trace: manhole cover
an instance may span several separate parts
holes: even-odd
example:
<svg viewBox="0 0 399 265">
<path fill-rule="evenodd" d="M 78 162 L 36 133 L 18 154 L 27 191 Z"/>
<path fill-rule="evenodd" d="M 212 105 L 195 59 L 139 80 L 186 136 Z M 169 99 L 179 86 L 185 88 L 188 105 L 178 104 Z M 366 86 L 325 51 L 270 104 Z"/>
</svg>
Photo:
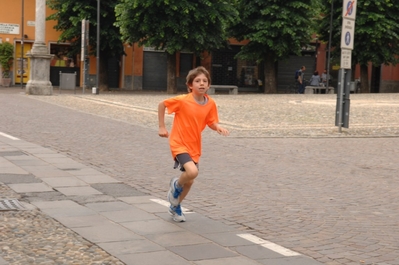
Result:
<svg viewBox="0 0 399 265">
<path fill-rule="evenodd" d="M 18 200 L 14 199 L 9 199 L 5 200 L 0 200 L 0 211 L 20 210 L 25 210 L 24 206 L 20 204 L 20 202 Z"/>
</svg>

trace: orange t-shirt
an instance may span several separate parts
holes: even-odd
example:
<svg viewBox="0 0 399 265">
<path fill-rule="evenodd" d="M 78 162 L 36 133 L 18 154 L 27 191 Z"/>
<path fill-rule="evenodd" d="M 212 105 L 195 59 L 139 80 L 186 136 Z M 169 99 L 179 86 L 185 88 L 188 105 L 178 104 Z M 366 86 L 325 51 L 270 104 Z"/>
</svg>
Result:
<svg viewBox="0 0 399 265">
<path fill-rule="evenodd" d="M 205 94 L 208 102 L 204 105 L 199 104 L 193 97 L 192 93 L 189 93 L 164 100 L 164 103 L 167 109 L 168 114 L 175 113 L 172 129 L 169 137 L 170 147 L 174 159 L 178 154 L 187 153 L 198 164 L 201 153 L 201 134 L 207 124 L 209 126 L 220 121 L 218 119 L 217 107 L 215 101 Z"/>
</svg>

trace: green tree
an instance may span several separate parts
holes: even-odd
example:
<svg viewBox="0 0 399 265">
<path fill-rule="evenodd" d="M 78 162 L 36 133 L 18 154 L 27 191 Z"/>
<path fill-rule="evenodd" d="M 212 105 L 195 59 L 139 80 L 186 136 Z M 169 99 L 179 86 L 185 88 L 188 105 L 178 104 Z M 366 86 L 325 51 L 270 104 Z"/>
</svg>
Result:
<svg viewBox="0 0 399 265">
<path fill-rule="evenodd" d="M 158 50 L 166 49 L 167 55 L 167 93 L 177 93 L 176 76 L 176 52 L 184 50 L 190 51 L 198 55 L 202 52 L 217 49 L 226 46 L 228 37 L 226 33 L 226 26 L 234 20 L 237 14 L 233 0 L 220 1 L 204 0 L 123 0 L 116 7 L 117 20 L 116 24 L 120 29 L 123 41 L 129 43 L 137 43 L 140 45 L 151 46 Z"/>
<path fill-rule="evenodd" d="M 309 44 L 312 35 L 315 31 L 314 23 L 319 11 L 319 5 L 317 0 L 309 0 L 295 1 L 289 0 L 285 1 L 269 0 L 241 0 L 239 3 L 240 20 L 231 28 L 231 35 L 240 40 L 248 39 L 249 43 L 243 47 L 237 55 L 240 59 L 257 60 L 259 63 L 264 62 L 265 89 L 265 93 L 276 93 L 277 89 L 276 74 L 276 63 L 280 60 L 286 59 L 291 54 L 300 54 L 301 48 Z"/>
<path fill-rule="evenodd" d="M 47 0 L 47 5 L 56 12 L 48 16 L 47 20 L 54 20 L 58 22 L 54 28 L 58 31 L 62 31 L 58 41 L 63 42 L 67 41 L 71 42 L 71 55 L 75 55 L 80 53 L 81 45 L 81 22 L 84 18 L 90 21 L 89 34 L 89 38 L 90 52 L 92 55 L 96 54 L 97 34 L 97 0 L 88 0 L 84 1 L 78 0 Z M 119 29 L 114 24 L 116 20 L 115 15 L 115 7 L 119 0 L 104 0 L 100 2 L 100 25 L 101 29 L 100 34 L 100 75 L 99 79 L 100 83 L 100 90 L 106 90 L 108 86 L 107 64 L 109 59 L 117 57 L 118 58 L 124 54 L 123 44 L 120 38 Z"/>
<path fill-rule="evenodd" d="M 399 56 L 399 6 L 396 1 L 390 0 L 357 0 L 357 9 L 355 25 L 354 42 L 354 48 L 352 52 L 352 65 L 360 64 L 361 74 L 361 93 L 370 93 L 368 71 L 368 66 L 370 62 L 375 66 L 379 66 L 383 64 L 397 64 L 399 61 L 398 54 Z M 333 51 L 337 57 L 342 49 L 339 49 L 341 41 L 342 13 L 343 6 L 342 1 L 334 0 L 333 20 L 332 29 L 332 37 L 331 46 L 338 48 Z M 323 13 L 326 14 L 320 24 L 320 37 L 324 40 L 328 40 L 331 9 L 331 1 L 325 1 Z"/>
</svg>

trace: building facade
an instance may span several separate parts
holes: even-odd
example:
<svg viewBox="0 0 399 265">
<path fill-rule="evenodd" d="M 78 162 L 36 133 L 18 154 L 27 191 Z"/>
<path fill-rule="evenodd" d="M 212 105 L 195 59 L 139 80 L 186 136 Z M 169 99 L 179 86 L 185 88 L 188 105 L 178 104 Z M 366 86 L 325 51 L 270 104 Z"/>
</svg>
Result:
<svg viewBox="0 0 399 265">
<path fill-rule="evenodd" d="M 239 91 L 251 91 L 255 92 L 260 90 L 260 81 L 264 78 L 263 67 L 254 61 L 248 61 L 235 58 L 240 48 L 246 42 L 239 42 L 231 40 L 231 48 L 203 54 L 200 58 L 189 52 L 181 52 L 176 55 L 176 71 L 178 90 L 185 91 L 185 78 L 189 70 L 198 65 L 203 65 L 211 72 L 213 84 L 226 85 L 239 85 Z M 128 90 L 153 90 L 166 91 L 167 81 L 166 53 L 162 51 L 157 51 L 150 47 L 139 47 L 135 45 L 131 46 L 125 45 L 126 56 L 109 63 L 108 73 L 112 73 L 109 78 L 109 88 L 122 88 Z M 35 39 L 35 1 L 25 1 L 22 7 L 22 1 L 10 0 L 1 0 L 0 5 L 0 42 L 9 42 L 14 45 L 15 51 L 12 79 L 13 84 L 27 83 L 29 79 L 30 62 L 26 54 L 32 47 Z M 309 79 L 315 69 L 321 73 L 327 66 L 327 50 L 325 44 L 314 42 L 304 49 L 301 56 L 292 56 L 288 59 L 280 61 L 276 66 L 278 74 L 277 78 L 278 92 L 283 92 L 285 87 L 293 82 L 294 72 L 304 64 L 307 69 L 304 77 Z M 69 43 L 58 43 L 59 32 L 54 29 L 56 21 L 46 21 L 46 33 L 45 40 L 50 53 L 54 55 L 50 68 L 50 80 L 53 86 L 59 86 L 59 72 L 71 73 L 76 72 L 77 76 L 76 86 L 83 86 L 83 63 L 79 55 L 68 57 Z M 399 67 L 382 65 L 375 67 L 370 65 L 369 73 L 371 92 L 399 92 Z M 96 76 L 96 57 L 90 57 L 89 68 L 88 87 L 95 86 Z M 336 79 L 338 75 L 339 63 L 332 60 L 330 71 L 333 78 L 332 83 L 336 87 Z M 354 76 L 356 80 L 360 75 L 359 67 L 357 67 Z M 47 7 L 46 16 L 54 12 Z"/>
</svg>

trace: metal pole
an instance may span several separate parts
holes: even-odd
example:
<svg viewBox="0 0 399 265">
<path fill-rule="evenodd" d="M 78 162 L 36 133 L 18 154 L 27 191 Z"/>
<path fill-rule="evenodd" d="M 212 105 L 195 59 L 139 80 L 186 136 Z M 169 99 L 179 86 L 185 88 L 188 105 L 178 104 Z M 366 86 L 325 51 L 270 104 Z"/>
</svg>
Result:
<svg viewBox="0 0 399 265">
<path fill-rule="evenodd" d="M 23 89 L 23 85 L 24 69 L 24 0 L 22 0 L 22 12 L 21 33 L 21 63 L 20 61 L 21 66 L 20 73 L 21 77 L 20 79 L 21 85 L 21 89 Z"/>
<path fill-rule="evenodd" d="M 333 14 L 333 9 L 334 11 L 333 5 L 333 1 L 335 0 L 331 0 L 331 4 L 330 19 L 330 24 L 328 48 L 328 53 L 327 70 L 327 75 L 326 86 L 328 91 L 329 86 L 330 72 L 330 65 L 331 51 L 332 33 Z"/>
<path fill-rule="evenodd" d="M 345 78 L 345 69 L 341 68 L 339 71 L 341 72 L 340 79 L 339 99 L 339 115 L 338 119 L 339 133 L 342 133 L 342 121 L 343 103 L 343 99 L 345 84 L 344 86 Z"/>
<path fill-rule="evenodd" d="M 96 94 L 99 94 L 99 83 L 100 65 L 100 0 L 97 0 L 97 38 L 96 57 L 96 85 L 97 89 L 96 90 Z"/>
</svg>

